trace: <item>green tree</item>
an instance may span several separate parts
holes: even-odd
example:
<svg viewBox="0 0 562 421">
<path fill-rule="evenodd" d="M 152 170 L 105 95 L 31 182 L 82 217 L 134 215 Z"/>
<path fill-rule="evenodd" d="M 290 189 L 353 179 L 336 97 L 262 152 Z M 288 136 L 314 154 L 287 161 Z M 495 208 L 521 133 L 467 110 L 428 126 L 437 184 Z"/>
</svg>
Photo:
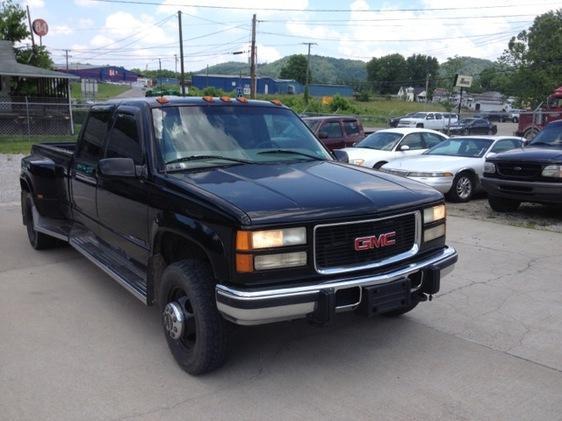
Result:
<svg viewBox="0 0 562 421">
<path fill-rule="evenodd" d="M 421 54 L 414 54 L 406 59 L 406 67 L 409 80 L 412 86 L 425 86 L 425 80 L 429 75 L 429 93 L 431 93 L 435 87 L 435 81 L 438 77 L 439 65 L 437 58 Z"/>
<path fill-rule="evenodd" d="M 307 64 L 307 60 L 305 56 L 301 54 L 297 55 L 293 55 L 289 58 L 287 62 L 282 68 L 280 72 L 280 78 L 287 79 L 293 79 L 297 81 L 302 84 L 306 83 Z"/>
<path fill-rule="evenodd" d="M 367 78 L 373 88 L 374 89 L 382 94 L 396 94 L 402 85 L 404 85 L 407 78 L 407 68 L 405 58 L 399 54 L 393 54 L 371 59 L 367 64 Z"/>
<path fill-rule="evenodd" d="M 0 1 L 0 39 L 13 42 L 18 42 L 27 38 L 30 34 L 27 28 L 25 20 L 26 20 L 26 12 L 20 5 L 15 3 L 11 0 Z"/>
<path fill-rule="evenodd" d="M 527 30 L 522 31 L 510 40 L 507 48 L 499 59 L 500 63 L 505 66 L 510 66 L 515 69 L 510 78 L 506 93 L 516 95 L 523 101 L 535 106 L 541 102 L 558 86 L 562 83 L 562 8 L 536 17 L 531 27 Z"/>
</svg>

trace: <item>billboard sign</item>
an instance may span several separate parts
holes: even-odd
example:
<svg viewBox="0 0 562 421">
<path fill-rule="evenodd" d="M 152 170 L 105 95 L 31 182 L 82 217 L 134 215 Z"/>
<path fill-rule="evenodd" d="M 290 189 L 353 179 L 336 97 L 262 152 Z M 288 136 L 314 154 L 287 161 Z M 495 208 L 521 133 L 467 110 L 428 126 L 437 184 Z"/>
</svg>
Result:
<svg viewBox="0 0 562 421">
<path fill-rule="evenodd" d="M 464 75 L 457 74 L 455 77 L 455 84 L 454 84 L 456 87 L 467 88 L 471 87 L 473 79 L 473 77 Z"/>
<path fill-rule="evenodd" d="M 47 35 L 48 31 L 48 25 L 46 21 L 42 19 L 38 18 L 40 19 L 35 19 L 32 24 L 32 29 L 35 34 L 40 37 Z"/>
</svg>

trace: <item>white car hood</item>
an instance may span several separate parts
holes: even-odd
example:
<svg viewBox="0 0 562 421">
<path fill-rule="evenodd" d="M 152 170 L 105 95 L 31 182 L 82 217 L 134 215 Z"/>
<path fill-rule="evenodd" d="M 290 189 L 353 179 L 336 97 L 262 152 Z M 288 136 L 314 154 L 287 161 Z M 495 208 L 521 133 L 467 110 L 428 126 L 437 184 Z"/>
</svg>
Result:
<svg viewBox="0 0 562 421">
<path fill-rule="evenodd" d="M 393 152 L 373 149 L 356 147 L 351 148 L 347 148 L 341 149 L 347 153 L 350 159 L 363 159 L 367 160 L 384 158 L 393 156 Z"/>
<path fill-rule="evenodd" d="M 421 155 L 405 159 L 398 159 L 384 165 L 384 169 L 408 171 L 430 172 L 441 171 L 454 171 L 465 168 L 472 168 L 476 169 L 484 165 L 484 158 L 475 158 L 435 155 Z"/>
</svg>

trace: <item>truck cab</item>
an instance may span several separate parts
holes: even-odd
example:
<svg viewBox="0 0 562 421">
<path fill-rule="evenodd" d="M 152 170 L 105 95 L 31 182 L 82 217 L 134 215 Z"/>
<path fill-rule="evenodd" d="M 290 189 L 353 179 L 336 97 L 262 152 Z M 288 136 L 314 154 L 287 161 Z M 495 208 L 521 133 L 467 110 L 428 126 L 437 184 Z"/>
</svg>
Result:
<svg viewBox="0 0 562 421">
<path fill-rule="evenodd" d="M 515 135 L 524 137 L 529 141 L 531 140 L 549 123 L 562 118 L 562 86 L 560 86 L 546 99 L 544 106 L 542 103 L 535 111 L 520 111 L 518 119 L 518 127 Z"/>
</svg>

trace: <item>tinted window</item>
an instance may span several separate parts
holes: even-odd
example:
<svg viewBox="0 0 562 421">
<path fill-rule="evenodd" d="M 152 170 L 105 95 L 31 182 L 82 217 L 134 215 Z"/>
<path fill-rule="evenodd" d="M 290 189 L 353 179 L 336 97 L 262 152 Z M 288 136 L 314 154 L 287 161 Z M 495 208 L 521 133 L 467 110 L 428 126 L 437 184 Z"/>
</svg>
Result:
<svg viewBox="0 0 562 421">
<path fill-rule="evenodd" d="M 445 138 L 433 133 L 423 133 L 423 137 L 425 142 L 425 146 L 426 148 L 430 148 L 436 145 L 445 139 Z"/>
<path fill-rule="evenodd" d="M 434 117 L 433 113 L 431 113 L 427 115 L 426 119 L 434 119 Z"/>
<path fill-rule="evenodd" d="M 356 147 L 373 149 L 391 151 L 393 150 L 397 142 L 402 138 L 402 134 L 398 133 L 380 131 L 375 133 L 371 134 L 357 144 Z"/>
<path fill-rule="evenodd" d="M 422 135 L 421 133 L 413 133 L 411 134 L 406 136 L 402 142 L 401 141 L 400 146 L 404 146 L 405 145 L 409 146 L 410 151 L 411 150 L 415 150 L 424 149 L 424 145 Z"/>
<path fill-rule="evenodd" d="M 521 146 L 521 141 L 517 139 L 507 139 L 503 140 L 498 140 L 489 152 L 498 153 L 506 151 L 517 148 Z"/>
<path fill-rule="evenodd" d="M 303 119 L 303 120 L 308 127 L 313 131 L 316 131 L 321 122 L 321 120 Z"/>
<path fill-rule="evenodd" d="M 343 137 L 343 135 L 341 127 L 339 122 L 327 122 L 321 127 L 320 132 L 322 132 L 326 133 L 328 138 L 338 138 Z"/>
<path fill-rule="evenodd" d="M 531 141 L 530 145 L 538 145 L 542 146 L 549 145 L 560 148 L 562 147 L 562 126 L 559 124 L 549 124 Z"/>
<path fill-rule="evenodd" d="M 348 120 L 343 122 L 345 132 L 349 135 L 354 134 L 356 134 L 360 132 L 360 130 L 358 122 L 353 120 Z"/>
<path fill-rule="evenodd" d="M 435 116 L 436 119 L 442 119 L 442 114 L 438 113 L 436 113 Z"/>
<path fill-rule="evenodd" d="M 108 143 L 106 155 L 107 158 L 132 158 L 137 165 L 143 164 L 143 156 L 136 121 L 133 115 L 119 113 L 111 130 Z"/>
<path fill-rule="evenodd" d="M 77 153 L 77 157 L 87 161 L 97 161 L 102 158 L 103 151 L 103 147 L 112 113 L 107 111 L 90 111 L 79 147 Z"/>
</svg>

